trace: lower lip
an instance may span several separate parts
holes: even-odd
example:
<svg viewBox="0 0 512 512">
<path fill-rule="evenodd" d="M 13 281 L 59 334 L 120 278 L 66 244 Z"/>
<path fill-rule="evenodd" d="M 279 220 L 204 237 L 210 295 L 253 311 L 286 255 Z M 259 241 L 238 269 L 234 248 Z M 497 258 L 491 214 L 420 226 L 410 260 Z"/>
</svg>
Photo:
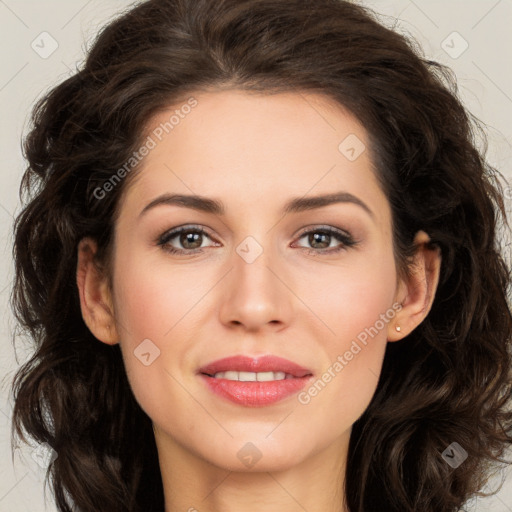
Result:
<svg viewBox="0 0 512 512">
<path fill-rule="evenodd" d="M 299 378 L 287 379 L 263 382 L 239 381 L 211 377 L 202 373 L 201 376 L 210 390 L 219 395 L 237 404 L 250 407 L 259 407 L 273 404 L 296 393 L 302 389 L 312 377 L 311 375 Z"/>
</svg>

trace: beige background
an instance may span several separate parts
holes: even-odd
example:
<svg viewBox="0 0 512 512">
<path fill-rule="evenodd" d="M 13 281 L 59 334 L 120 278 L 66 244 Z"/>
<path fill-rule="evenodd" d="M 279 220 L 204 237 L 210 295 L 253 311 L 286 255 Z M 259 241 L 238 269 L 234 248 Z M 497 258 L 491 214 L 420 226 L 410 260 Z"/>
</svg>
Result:
<svg viewBox="0 0 512 512">
<path fill-rule="evenodd" d="M 0 339 L 0 373 L 2 377 L 0 393 L 0 512 L 56 512 L 52 504 L 45 505 L 43 490 L 43 471 L 32 457 L 32 452 L 28 447 L 17 451 L 13 466 L 10 454 L 10 411 L 9 385 L 15 369 L 27 356 L 28 350 L 18 341 L 18 364 L 12 346 L 13 321 L 8 302 L 12 277 L 12 221 L 19 209 L 18 188 L 24 165 L 20 150 L 20 139 L 26 128 L 30 108 L 41 94 L 67 77 L 83 58 L 85 44 L 112 15 L 129 7 L 130 3 L 122 0 L 0 0 L 0 52 L 1 58 L 0 79 L 0 151 L 2 166 L 0 176 L 0 296 L 2 315 Z M 512 135 L 511 131 L 512 107 L 512 34 L 510 27 L 512 19 L 512 0 L 369 0 L 361 2 L 384 14 L 382 21 L 417 38 L 427 56 L 451 66 L 458 78 L 461 96 L 471 111 L 488 125 L 489 147 L 488 158 L 508 179 L 512 178 Z M 502 478 L 506 481 L 496 497 L 473 499 L 467 506 L 467 511 L 512 512 L 512 469 L 498 475 L 488 486 L 496 488 Z M 506 195 L 512 200 L 512 189 Z"/>
</svg>

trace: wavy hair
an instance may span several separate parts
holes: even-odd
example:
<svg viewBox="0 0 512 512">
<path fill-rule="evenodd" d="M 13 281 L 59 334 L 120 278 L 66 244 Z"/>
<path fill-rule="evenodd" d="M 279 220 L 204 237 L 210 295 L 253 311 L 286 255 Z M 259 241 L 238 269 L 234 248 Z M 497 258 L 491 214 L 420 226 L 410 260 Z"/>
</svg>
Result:
<svg viewBox="0 0 512 512">
<path fill-rule="evenodd" d="M 17 370 L 12 386 L 15 402 L 11 436 L 47 443 L 59 454 L 46 471 L 59 511 L 131 512 L 164 509 L 163 490 L 151 421 L 134 398 L 127 379 L 119 346 L 102 344 L 89 331 L 82 318 L 76 280 L 77 244 L 86 235 L 98 240 L 98 264 L 110 273 L 112 236 L 121 195 L 135 171 L 99 200 L 98 193 L 142 143 L 150 117 L 196 91 L 235 89 L 262 94 L 309 91 L 326 95 L 352 113 L 369 132 L 376 173 L 392 208 L 393 248 L 399 271 L 408 273 L 414 233 L 424 229 L 442 253 L 440 280 L 433 305 L 426 319 L 402 341 L 387 345 L 381 376 L 370 405 L 353 426 L 348 455 L 348 472 L 344 483 L 347 508 L 352 512 L 454 512 L 479 491 L 502 458 L 512 440 L 511 377 L 512 318 L 508 300 L 510 276 L 498 237 L 501 220 L 508 228 L 499 171 L 486 163 L 481 123 L 461 105 L 452 71 L 425 58 L 414 42 L 386 27 L 371 10 L 343 0 L 149 0 L 130 7 L 100 31 L 80 68 L 36 103 L 22 148 L 28 165 L 19 188 L 24 207 L 16 219 L 14 244 L 15 276 L 11 300 L 20 331 L 32 338 L 35 354 Z M 442 458 L 442 452 L 456 440 L 469 455 L 455 470 Z"/>
</svg>

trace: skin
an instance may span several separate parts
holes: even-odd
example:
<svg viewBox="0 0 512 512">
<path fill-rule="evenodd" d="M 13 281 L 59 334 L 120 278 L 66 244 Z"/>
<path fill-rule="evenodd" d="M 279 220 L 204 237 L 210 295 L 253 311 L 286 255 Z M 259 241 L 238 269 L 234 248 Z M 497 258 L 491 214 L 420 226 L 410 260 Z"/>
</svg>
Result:
<svg viewBox="0 0 512 512">
<path fill-rule="evenodd" d="M 393 342 L 406 336 L 428 315 L 439 278 L 440 253 L 427 248 L 428 235 L 418 231 L 416 257 L 411 278 L 399 280 L 392 250 L 390 206 L 373 173 L 368 137 L 363 127 L 340 106 L 317 94 L 255 95 L 235 90 L 202 92 L 195 96 L 199 104 L 146 156 L 139 174 L 123 193 L 115 234 L 112 289 L 93 263 L 95 240 L 85 239 L 79 243 L 77 277 L 84 320 L 97 339 L 108 344 L 120 343 L 129 381 L 138 402 L 153 421 L 165 493 L 166 511 L 216 512 L 276 510 L 283 512 L 310 510 L 343 511 L 343 480 L 352 425 L 368 407 L 377 385 L 387 342 Z M 403 305 L 350 361 L 306 404 L 300 403 L 296 394 L 270 406 L 253 408 L 237 405 L 211 393 L 196 374 L 199 367 L 225 356 L 275 354 L 310 369 L 317 379 L 348 351 L 356 337 L 394 307 Z M 140 215 L 145 206 L 162 193 L 197 194 L 222 201 L 227 212 L 221 216 L 175 205 L 159 205 Z M 357 204 L 346 202 L 282 216 L 281 208 L 291 198 L 339 192 L 346 191 L 365 203 L 373 215 Z M 200 245 L 203 253 L 172 255 L 156 243 L 160 236 L 174 227 L 191 224 L 202 226 L 209 233 L 196 243 L 176 236 L 167 244 L 189 252 Z M 302 234 L 304 227 L 316 231 L 326 226 L 348 231 L 358 243 L 333 254 L 324 251 L 344 245 L 333 236 L 323 245 Z M 367 148 L 352 162 L 337 147 L 350 134 L 355 134 Z M 147 338 L 161 351 L 159 357 L 146 367 L 133 352 Z M 264 251 L 250 264 L 235 250 L 250 235 Z M 243 464 L 236 454 L 250 441 L 262 456 L 251 468 Z M 148 125 L 150 129 L 159 126 L 177 106 L 155 116 Z"/>
</svg>

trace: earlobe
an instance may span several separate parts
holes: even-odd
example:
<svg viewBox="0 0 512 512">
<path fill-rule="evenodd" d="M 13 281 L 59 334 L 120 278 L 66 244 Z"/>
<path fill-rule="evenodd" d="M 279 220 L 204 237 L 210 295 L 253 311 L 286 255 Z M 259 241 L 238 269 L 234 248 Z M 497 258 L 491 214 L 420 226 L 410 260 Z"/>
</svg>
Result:
<svg viewBox="0 0 512 512">
<path fill-rule="evenodd" d="M 84 238 L 79 242 L 77 250 L 77 266 L 76 279 L 79 292 L 82 315 L 84 321 L 93 335 L 99 340 L 107 344 L 115 344 L 119 342 L 118 334 L 115 326 L 113 306 L 111 296 L 106 277 L 99 269 L 94 259 L 97 249 L 97 244 L 92 238 Z"/>
<path fill-rule="evenodd" d="M 397 302 L 402 303 L 402 309 L 397 314 L 393 322 L 388 325 L 388 342 L 401 340 L 416 328 L 427 316 L 432 306 L 439 281 L 441 262 L 441 255 L 440 248 L 429 245 L 430 237 L 423 231 L 417 231 L 413 244 L 417 247 L 411 274 L 405 281 L 401 281 L 397 293 Z M 401 327 L 398 331 L 395 326 Z"/>
</svg>

